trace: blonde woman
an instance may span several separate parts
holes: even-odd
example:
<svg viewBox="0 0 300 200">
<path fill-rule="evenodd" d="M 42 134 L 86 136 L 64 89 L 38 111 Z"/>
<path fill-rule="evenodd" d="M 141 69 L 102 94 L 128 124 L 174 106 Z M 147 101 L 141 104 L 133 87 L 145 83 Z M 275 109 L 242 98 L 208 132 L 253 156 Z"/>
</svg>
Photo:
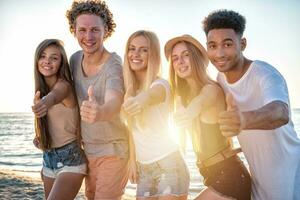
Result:
<svg viewBox="0 0 300 200">
<path fill-rule="evenodd" d="M 171 94 L 168 82 L 158 76 L 160 69 L 161 62 L 159 41 L 157 37 L 153 32 L 141 30 L 134 33 L 130 36 L 127 42 L 124 59 L 124 77 L 126 92 L 123 108 L 127 117 L 127 123 L 131 132 L 130 159 L 130 178 L 132 182 L 137 182 L 137 199 L 169 199 L 174 200 L 187 198 L 189 183 L 189 177 L 186 165 L 179 151 L 178 145 L 172 140 L 168 124 L 169 120 Z M 137 168 L 137 175 L 135 171 Z"/>
<path fill-rule="evenodd" d="M 180 128 L 187 130 L 191 133 L 193 146 L 197 159 L 197 165 L 201 174 L 204 178 L 204 183 L 207 187 L 200 194 L 197 198 L 199 200 L 209 199 L 218 200 L 235 199 L 244 200 L 250 199 L 251 183 L 249 173 L 236 154 L 241 150 L 239 149 L 233 149 L 229 138 L 225 138 L 222 134 L 219 128 L 218 119 L 219 113 L 225 109 L 225 103 L 223 91 L 208 75 L 206 71 L 208 63 L 208 58 L 205 50 L 201 44 L 195 39 L 188 35 L 183 35 L 172 39 L 167 42 L 165 46 L 165 54 L 170 64 L 170 79 L 172 91 L 174 92 L 174 105 L 178 105 L 175 115 L 175 121 Z"/>
</svg>

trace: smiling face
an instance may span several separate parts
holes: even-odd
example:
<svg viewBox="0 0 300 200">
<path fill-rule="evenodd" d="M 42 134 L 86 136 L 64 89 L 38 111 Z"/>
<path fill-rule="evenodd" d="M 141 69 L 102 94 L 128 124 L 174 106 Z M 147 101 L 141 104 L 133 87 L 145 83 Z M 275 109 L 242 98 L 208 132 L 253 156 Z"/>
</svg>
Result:
<svg viewBox="0 0 300 200">
<path fill-rule="evenodd" d="M 131 70 L 136 71 L 147 71 L 148 57 L 149 48 L 147 39 L 143 36 L 138 36 L 134 38 L 133 38 L 130 43 L 128 49 L 128 53 L 127 55 Z"/>
<path fill-rule="evenodd" d="M 92 54 L 100 50 L 101 51 L 103 47 L 104 38 L 105 34 L 105 27 L 103 21 L 99 16 L 91 14 L 80 14 L 76 19 L 75 32 L 75 36 L 77 39 L 79 44 L 83 50 L 83 52 L 88 54 Z"/>
<path fill-rule="evenodd" d="M 212 64 L 221 72 L 227 72 L 236 70 L 243 57 L 242 51 L 246 48 L 246 40 L 237 34 L 235 33 L 233 29 L 213 29 L 208 32 L 207 39 L 207 50 L 208 56 Z"/>
<path fill-rule="evenodd" d="M 61 65 L 62 60 L 60 50 L 57 46 L 53 45 L 51 45 L 49 46 L 43 50 L 38 60 L 38 70 L 43 76 L 47 78 L 52 77 L 57 77 L 57 73 Z"/>
<path fill-rule="evenodd" d="M 171 53 L 171 58 L 173 67 L 175 72 L 177 76 L 183 79 L 186 79 L 192 77 L 192 70 L 190 60 L 190 54 L 186 45 L 184 42 L 180 42 L 175 45 L 174 46 Z"/>
</svg>

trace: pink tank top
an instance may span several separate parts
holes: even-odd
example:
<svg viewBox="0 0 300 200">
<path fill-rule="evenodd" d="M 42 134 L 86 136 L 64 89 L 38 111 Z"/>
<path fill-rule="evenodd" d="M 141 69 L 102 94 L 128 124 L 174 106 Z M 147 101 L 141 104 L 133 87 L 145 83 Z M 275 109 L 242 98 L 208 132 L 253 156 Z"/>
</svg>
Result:
<svg viewBox="0 0 300 200">
<path fill-rule="evenodd" d="M 70 108 L 66 107 L 61 103 L 60 103 L 53 106 L 49 109 L 48 110 L 47 116 L 49 128 L 49 132 L 51 136 L 52 140 L 51 141 L 51 148 L 55 148 L 63 146 L 77 139 L 77 135 L 76 133 L 77 131 L 79 121 L 78 116 L 78 110 L 76 106 L 74 108 Z"/>
</svg>

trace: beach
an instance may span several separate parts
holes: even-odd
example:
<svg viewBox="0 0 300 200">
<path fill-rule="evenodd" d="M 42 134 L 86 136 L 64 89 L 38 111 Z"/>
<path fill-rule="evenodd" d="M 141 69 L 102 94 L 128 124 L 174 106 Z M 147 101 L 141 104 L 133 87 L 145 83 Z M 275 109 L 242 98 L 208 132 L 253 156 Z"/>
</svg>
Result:
<svg viewBox="0 0 300 200">
<path fill-rule="evenodd" d="M 43 200 L 44 198 L 44 194 L 42 182 L 40 178 L 36 177 L 29 176 L 30 174 L 22 172 L 12 171 L 13 170 L 0 169 L 0 199 L 19 200 L 23 199 L 30 200 Z M 75 199 L 78 200 L 84 200 L 86 199 L 84 195 L 84 183 Z M 131 200 L 136 199 L 132 196 L 128 194 L 124 194 L 122 200 Z"/>
<path fill-rule="evenodd" d="M 29 199 L 44 199 L 44 193 L 41 179 L 39 173 L 42 167 L 42 152 L 34 147 L 32 143 L 34 135 L 34 130 L 33 117 L 32 113 L 0 113 L 0 192 L 0 199 L 18 200 Z M 190 172 L 190 179 L 189 199 L 193 199 L 203 188 L 203 178 L 200 176 L 199 171 L 195 164 L 195 157 L 192 149 L 187 149 L 186 155 L 184 157 Z M 134 197 L 136 190 L 136 185 L 128 183 L 126 187 L 125 195 L 123 195 L 123 200 L 135 199 Z M 300 137 L 300 109 L 293 109 L 293 119 L 298 136 Z M 75 199 L 85 199 L 84 194 L 84 183 L 79 193 Z M 246 165 L 245 159 L 242 155 L 242 161 L 244 161 Z"/>
</svg>

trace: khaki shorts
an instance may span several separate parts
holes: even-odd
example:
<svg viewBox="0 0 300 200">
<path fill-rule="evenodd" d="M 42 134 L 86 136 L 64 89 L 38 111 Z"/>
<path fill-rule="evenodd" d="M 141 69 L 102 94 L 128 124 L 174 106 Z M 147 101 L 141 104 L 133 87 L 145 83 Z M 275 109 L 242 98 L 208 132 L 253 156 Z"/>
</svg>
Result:
<svg viewBox="0 0 300 200">
<path fill-rule="evenodd" d="M 137 197 L 143 198 L 147 197 L 172 196 L 178 197 L 188 195 L 189 184 L 190 180 L 189 173 L 188 169 L 180 152 L 174 152 L 162 159 L 152 163 L 148 164 L 144 164 L 138 163 L 138 176 L 137 193 Z"/>
<path fill-rule="evenodd" d="M 128 160 L 120 158 L 117 156 L 104 156 L 102 157 L 87 157 L 88 161 L 88 175 L 86 176 L 85 183 L 86 184 L 85 191 L 86 196 L 90 199 L 101 199 L 106 198 L 110 199 L 119 197 L 124 194 L 125 187 L 127 183 L 128 179 L 128 171 L 127 166 Z"/>
</svg>

